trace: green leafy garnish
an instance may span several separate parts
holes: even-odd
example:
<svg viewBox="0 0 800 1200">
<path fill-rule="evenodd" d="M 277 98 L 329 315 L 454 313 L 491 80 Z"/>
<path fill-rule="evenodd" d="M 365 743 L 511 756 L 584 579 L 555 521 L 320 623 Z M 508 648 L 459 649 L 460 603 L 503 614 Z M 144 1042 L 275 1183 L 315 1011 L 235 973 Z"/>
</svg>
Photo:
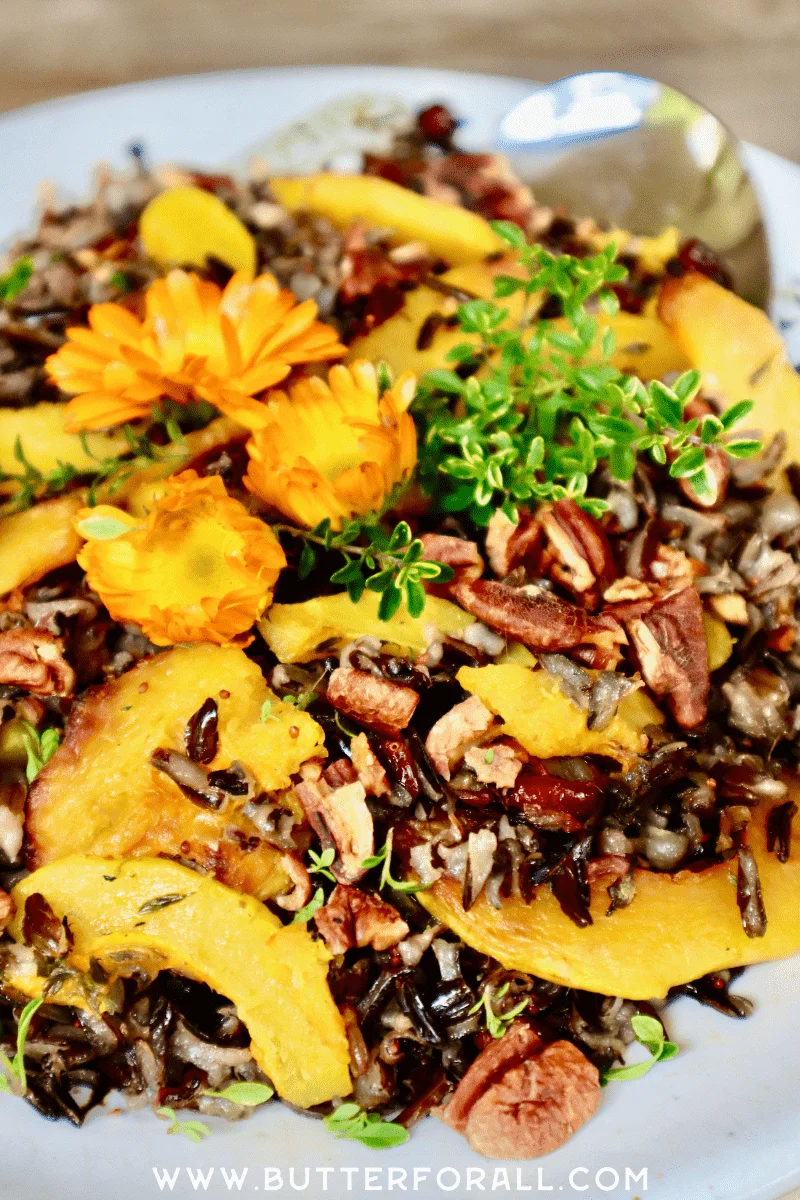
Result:
<svg viewBox="0 0 800 1200">
<path fill-rule="evenodd" d="M 357 1104 L 349 1102 L 341 1104 L 331 1115 L 324 1118 L 324 1127 L 338 1138 L 354 1140 L 371 1149 L 380 1149 L 389 1148 L 403 1144 L 408 1140 L 409 1134 L 407 1129 L 401 1125 L 385 1120 L 375 1113 L 368 1113 L 360 1109 Z"/>
<path fill-rule="evenodd" d="M 639 454 L 648 454 L 657 464 L 668 464 L 671 477 L 685 479 L 698 499 L 715 497 L 717 481 L 709 466 L 709 451 L 719 447 L 740 458 L 756 453 L 761 445 L 754 441 L 727 442 L 729 429 L 753 407 L 745 402 L 722 415 L 686 418 L 686 408 L 700 390 L 700 372 L 687 371 L 670 387 L 656 380 L 646 386 L 634 376 L 624 375 L 609 362 L 616 346 L 612 328 L 600 335 L 599 318 L 586 309 L 588 300 L 611 316 L 619 309 L 612 286 L 627 274 L 615 260 L 616 248 L 612 245 L 590 258 L 556 255 L 539 246 L 528 246 L 518 228 L 501 221 L 493 227 L 517 252 L 528 277 L 498 276 L 495 281 L 495 299 L 523 292 L 523 316 L 517 328 L 503 328 L 509 312 L 493 300 L 472 299 L 458 307 L 460 329 L 479 338 L 478 344 L 461 343 L 447 357 L 462 370 L 433 370 L 423 378 L 413 407 L 421 427 L 419 469 L 422 485 L 444 512 L 465 512 L 474 523 L 483 527 L 498 507 L 515 521 L 518 504 L 571 498 L 595 516 L 607 508 L 604 501 L 586 495 L 590 477 L 602 463 L 616 479 L 630 480 Z M 566 331 L 532 315 L 537 294 L 557 296 L 570 329 Z"/>
<path fill-rule="evenodd" d="M 237 1104 L 249 1107 L 256 1107 L 270 1100 L 274 1095 L 274 1089 L 268 1085 L 256 1082 L 238 1081 L 229 1085 L 221 1091 L 207 1090 L 202 1093 L 206 1096 L 225 1099 Z"/>
<path fill-rule="evenodd" d="M 283 532 L 304 541 L 298 565 L 298 575 L 303 579 L 316 567 L 318 547 L 341 552 L 345 564 L 331 575 L 331 582 L 343 585 L 354 604 L 360 599 L 365 588 L 380 595 L 378 614 L 381 620 L 388 621 L 403 603 L 412 617 L 419 617 L 424 609 L 426 596 L 423 582 L 446 582 L 453 578 L 453 570 L 444 564 L 425 559 L 422 540 L 413 537 L 409 525 L 404 521 L 398 522 L 391 532 L 383 528 L 375 516 L 343 522 L 342 531 L 334 532 L 327 518 L 311 532 L 283 524 L 274 526 L 275 532 Z"/>
<path fill-rule="evenodd" d="M 33 272 L 33 261 L 29 256 L 25 255 L 16 260 L 6 274 L 0 277 L 0 301 L 8 303 L 17 298 L 27 286 Z"/>
<path fill-rule="evenodd" d="M 495 991 L 492 987 L 484 988 L 482 995 L 478 1002 L 469 1009 L 469 1016 L 478 1013 L 482 1007 L 485 1011 L 486 1028 L 493 1038 L 498 1039 L 502 1038 L 513 1021 L 527 1006 L 528 1002 L 526 998 L 509 1010 L 498 1014 L 494 1008 L 494 1001 L 502 999 L 508 992 L 511 983 L 507 982 Z"/>
<path fill-rule="evenodd" d="M 24 1061 L 25 1045 L 32 1020 L 36 1012 L 45 1002 L 45 997 L 38 997 L 28 1002 L 20 1014 L 17 1028 L 16 1053 L 12 1061 L 0 1049 L 0 1092 L 11 1093 L 15 1090 L 13 1086 L 14 1081 L 18 1086 L 19 1092 L 24 1095 L 27 1089 L 27 1079 Z"/>
<path fill-rule="evenodd" d="M 389 829 L 385 844 L 377 853 L 364 859 L 361 864 L 362 869 L 368 870 L 383 864 L 379 885 L 379 889 L 389 886 L 394 890 L 406 894 L 413 894 L 417 892 L 428 890 L 433 884 L 427 884 L 399 881 L 395 880 L 391 875 L 391 863 L 394 829 Z"/>
<path fill-rule="evenodd" d="M 678 1053 L 678 1046 L 665 1038 L 665 1033 L 662 1023 L 655 1018 L 645 1014 L 636 1014 L 631 1019 L 631 1024 L 636 1040 L 649 1050 L 651 1057 L 643 1061 L 624 1066 L 606 1070 L 601 1077 L 601 1083 L 604 1087 L 609 1081 L 623 1081 L 637 1079 L 643 1076 L 658 1062 L 668 1061 Z"/>
<path fill-rule="evenodd" d="M 272 720 L 278 720 L 277 715 L 272 712 L 273 702 L 269 698 L 263 702 L 260 712 L 259 720 L 263 723 Z"/>
<path fill-rule="evenodd" d="M 22 720 L 23 744 L 27 758 L 25 772 L 28 783 L 32 783 L 38 774 L 53 755 L 60 744 L 62 735 L 60 731 L 51 727 L 44 729 L 40 734 L 30 722 Z"/>
<path fill-rule="evenodd" d="M 157 1114 L 170 1120 L 171 1124 L 167 1131 L 168 1134 L 176 1134 L 181 1135 L 193 1142 L 198 1143 L 202 1141 L 204 1137 L 210 1136 L 211 1131 L 206 1124 L 198 1120 L 192 1120 L 184 1122 L 179 1120 L 173 1108 L 162 1106 L 157 1109 Z"/>
<path fill-rule="evenodd" d="M 324 850 L 321 855 L 317 855 L 313 849 L 309 849 L 308 853 L 312 863 L 308 868 L 309 874 L 318 873 L 335 883 L 335 877 L 329 869 L 335 858 L 335 851 L 332 847 Z"/>
<path fill-rule="evenodd" d="M 314 893 L 310 901 L 294 915 L 291 924 L 303 923 L 309 920 L 325 902 L 324 892 L 321 886 Z"/>
</svg>

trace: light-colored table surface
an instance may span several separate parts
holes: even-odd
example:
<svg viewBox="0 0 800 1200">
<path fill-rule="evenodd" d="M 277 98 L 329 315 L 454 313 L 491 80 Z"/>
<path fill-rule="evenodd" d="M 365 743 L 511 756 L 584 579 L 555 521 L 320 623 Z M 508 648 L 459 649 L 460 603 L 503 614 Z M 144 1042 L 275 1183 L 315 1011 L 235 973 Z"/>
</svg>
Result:
<svg viewBox="0 0 800 1200">
<path fill-rule="evenodd" d="M 163 75 L 241 67 L 327 63 L 375 63 L 442 67 L 548 79 L 588 68 L 626 69 L 653 76 L 693 94 L 732 126 L 739 136 L 800 160 L 800 2 L 793 0 L 543 0 L 1 0 L 0 15 L 0 109 L 16 107 L 59 94 Z"/>
</svg>

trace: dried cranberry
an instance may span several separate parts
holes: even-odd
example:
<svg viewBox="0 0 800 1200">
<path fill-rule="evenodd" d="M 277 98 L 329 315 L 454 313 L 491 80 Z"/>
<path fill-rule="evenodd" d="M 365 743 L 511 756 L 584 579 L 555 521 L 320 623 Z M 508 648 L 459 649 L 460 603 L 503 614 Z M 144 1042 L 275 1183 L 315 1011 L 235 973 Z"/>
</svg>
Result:
<svg viewBox="0 0 800 1200">
<path fill-rule="evenodd" d="M 186 751 L 192 762 L 210 764 L 217 754 L 218 744 L 218 708 L 214 698 L 208 698 L 192 716 L 187 725 L 184 737 Z"/>
<path fill-rule="evenodd" d="M 698 239 L 690 239 L 681 245 L 677 257 L 677 262 L 686 272 L 695 271 L 708 277 L 721 286 L 729 290 L 733 290 L 733 282 L 730 274 L 710 247 Z"/>
<path fill-rule="evenodd" d="M 453 136 L 458 126 L 458 122 L 446 107 L 438 103 L 425 109 L 418 115 L 417 122 L 419 130 L 425 140 L 446 148 L 451 145 Z"/>
<path fill-rule="evenodd" d="M 503 800 L 507 807 L 521 808 L 528 820 L 541 827 L 573 831 L 581 827 L 598 809 L 602 795 L 601 789 L 593 783 L 566 780 L 544 774 L 538 774 L 536 766 L 530 765 L 523 770 L 514 787 Z"/>
</svg>

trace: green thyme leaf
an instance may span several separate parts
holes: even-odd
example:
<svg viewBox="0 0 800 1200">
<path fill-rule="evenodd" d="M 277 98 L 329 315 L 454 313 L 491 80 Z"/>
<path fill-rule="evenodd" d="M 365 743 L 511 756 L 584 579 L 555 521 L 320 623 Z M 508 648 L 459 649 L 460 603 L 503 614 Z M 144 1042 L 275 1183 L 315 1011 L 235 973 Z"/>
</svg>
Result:
<svg viewBox="0 0 800 1200">
<path fill-rule="evenodd" d="M 308 868 L 309 874 L 318 873 L 335 883 L 335 877 L 329 869 L 335 859 L 335 850 L 330 846 L 319 855 L 311 848 L 308 852 L 312 865 Z"/>
<path fill-rule="evenodd" d="M 38 997 L 28 1002 L 23 1009 L 18 1021 L 16 1045 L 16 1053 L 11 1065 L 13 1072 L 16 1076 L 23 1094 L 27 1091 L 27 1080 L 24 1061 L 25 1053 L 25 1046 L 31 1023 L 35 1014 L 45 1001 L 44 997 Z"/>
<path fill-rule="evenodd" d="M 294 915 L 291 924 L 297 924 L 307 922 L 325 902 L 324 890 L 320 886 L 314 893 L 310 901 Z"/>
<path fill-rule="evenodd" d="M 205 1090 L 202 1095 L 212 1097 L 221 1098 L 246 1107 L 256 1107 L 271 1100 L 275 1093 L 271 1086 L 256 1082 L 238 1081 L 230 1084 L 221 1091 Z"/>
<path fill-rule="evenodd" d="M 33 260 L 28 256 L 22 256 L 14 263 L 6 274 L 0 277 L 0 300 L 6 303 L 11 302 L 19 296 L 28 284 L 33 272 Z"/>
<path fill-rule="evenodd" d="M 631 1019 L 631 1026 L 636 1038 L 650 1053 L 651 1058 L 621 1067 L 608 1069 L 602 1074 L 601 1081 L 603 1086 L 612 1081 L 626 1081 L 641 1078 L 658 1062 L 667 1061 L 678 1053 L 678 1045 L 666 1040 L 663 1026 L 659 1020 L 646 1014 L 636 1014 Z"/>
<path fill-rule="evenodd" d="M 22 720 L 23 744 L 27 758 L 25 772 L 28 783 L 32 783 L 36 777 L 55 752 L 61 741 L 61 732 L 51 727 L 44 730 L 40 734 L 30 722 Z"/>
<path fill-rule="evenodd" d="M 516 1017 L 528 1007 L 527 997 L 510 1009 L 497 1012 L 495 1008 L 495 1003 L 503 999 L 508 992 L 511 984 L 507 982 L 495 991 L 492 987 L 485 987 L 479 1000 L 468 1011 L 470 1016 L 484 1010 L 487 1031 L 496 1039 L 502 1038 L 509 1027 Z"/>
<path fill-rule="evenodd" d="M 166 1118 L 172 1122 L 166 1133 L 180 1135 L 195 1143 L 200 1143 L 204 1137 L 210 1136 L 211 1131 L 205 1123 L 194 1120 L 183 1122 L 179 1120 L 173 1108 L 162 1106 L 156 1110 L 158 1115 Z"/>
<path fill-rule="evenodd" d="M 378 1114 L 364 1112 L 358 1105 L 348 1102 L 341 1105 L 323 1120 L 326 1129 L 338 1138 L 357 1141 L 370 1149 L 385 1149 L 405 1143 L 409 1136 L 408 1130 L 401 1125 L 382 1119 Z"/>
</svg>

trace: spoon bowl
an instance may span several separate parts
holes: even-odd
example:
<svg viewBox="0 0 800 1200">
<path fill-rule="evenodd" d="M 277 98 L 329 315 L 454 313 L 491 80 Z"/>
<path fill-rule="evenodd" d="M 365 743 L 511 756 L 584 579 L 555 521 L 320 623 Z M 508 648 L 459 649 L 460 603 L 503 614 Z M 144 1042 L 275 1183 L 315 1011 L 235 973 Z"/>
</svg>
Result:
<svg viewBox="0 0 800 1200">
<path fill-rule="evenodd" d="M 508 112 L 500 124 L 496 146 L 509 156 L 521 177 L 533 186 L 538 202 L 564 208 L 571 216 L 593 216 L 599 223 L 653 237 L 676 225 L 684 239 L 700 238 L 716 255 L 731 274 L 737 292 L 761 307 L 767 307 L 772 291 L 769 251 L 757 192 L 745 167 L 740 144 L 717 117 L 691 98 L 654 80 L 623 72 L 590 72 L 565 78 L 537 89 Z"/>
</svg>

